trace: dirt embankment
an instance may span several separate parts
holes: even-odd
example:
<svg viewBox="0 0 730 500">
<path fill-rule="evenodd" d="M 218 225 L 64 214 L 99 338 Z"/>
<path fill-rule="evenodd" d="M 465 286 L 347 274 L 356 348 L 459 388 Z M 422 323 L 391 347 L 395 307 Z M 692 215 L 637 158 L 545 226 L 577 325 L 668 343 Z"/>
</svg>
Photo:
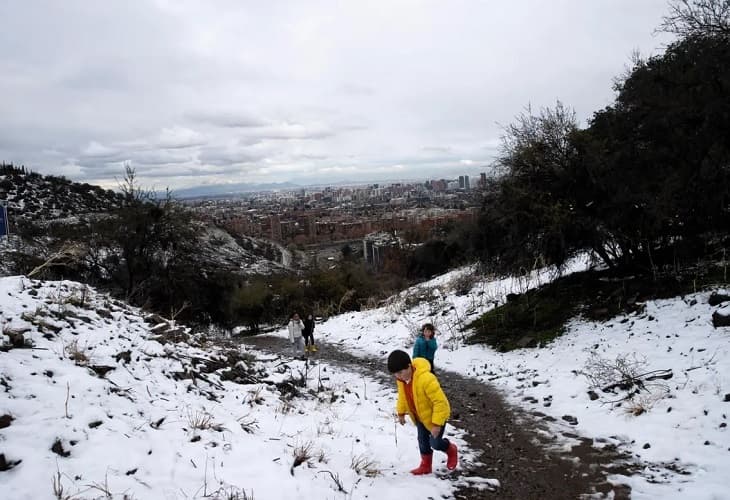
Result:
<svg viewBox="0 0 730 500">
<path fill-rule="evenodd" d="M 579 443 L 568 452 L 556 452 L 551 445 L 559 440 L 560 436 L 546 424 L 551 417 L 539 414 L 529 414 L 510 406 L 495 389 L 476 380 L 437 368 L 437 375 L 449 399 L 452 410 L 451 423 L 466 431 L 464 438 L 472 449 L 480 451 L 479 463 L 461 463 L 453 477 L 477 477 L 498 479 L 501 486 L 493 491 L 481 490 L 471 486 L 460 486 L 454 495 L 459 499 L 564 500 L 583 498 L 601 498 L 630 499 L 629 486 L 610 484 L 605 478 L 611 473 L 630 474 L 630 460 L 609 446 L 598 449 L 592 446 L 592 440 L 562 432 Z M 394 384 L 392 378 L 386 373 L 384 359 L 356 357 L 345 352 L 337 346 L 320 343 L 315 359 L 361 373 L 387 384 Z M 280 337 L 261 335 L 241 339 L 242 343 L 259 349 L 284 355 L 290 355 L 290 345 Z"/>
</svg>

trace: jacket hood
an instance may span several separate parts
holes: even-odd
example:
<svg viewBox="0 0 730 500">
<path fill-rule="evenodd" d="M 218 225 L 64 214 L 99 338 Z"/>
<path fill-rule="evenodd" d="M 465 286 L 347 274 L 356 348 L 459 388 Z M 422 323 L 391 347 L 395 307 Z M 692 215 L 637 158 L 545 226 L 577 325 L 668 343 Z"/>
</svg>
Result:
<svg viewBox="0 0 730 500">
<path fill-rule="evenodd" d="M 414 358 L 411 363 L 417 372 L 430 372 L 431 366 L 428 360 L 424 358 Z"/>
</svg>

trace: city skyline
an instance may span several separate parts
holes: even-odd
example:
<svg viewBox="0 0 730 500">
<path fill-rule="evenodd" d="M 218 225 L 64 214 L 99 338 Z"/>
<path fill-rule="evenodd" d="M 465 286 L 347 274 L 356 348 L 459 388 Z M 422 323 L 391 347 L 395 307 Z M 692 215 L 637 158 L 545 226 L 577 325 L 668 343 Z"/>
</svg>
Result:
<svg viewBox="0 0 730 500">
<path fill-rule="evenodd" d="M 223 1 L 212 4 L 195 1 L 142 0 L 126 4 L 100 4 L 74 0 L 63 2 L 4 3 L 0 10 L 7 27 L 0 35 L 0 112 L 0 161 L 22 164 L 43 175 L 62 175 L 72 180 L 114 189 L 128 164 L 134 168 L 141 183 L 150 188 L 180 190 L 266 183 L 322 184 L 378 182 L 478 175 L 493 163 L 504 127 L 526 110 L 554 106 L 558 100 L 575 111 L 582 127 L 594 112 L 612 103 L 614 80 L 626 72 L 634 52 L 646 57 L 660 53 L 671 38 L 653 33 L 668 9 L 666 0 L 585 2 L 580 0 L 500 2 L 406 0 L 366 2 L 287 1 L 272 3 Z"/>
<path fill-rule="evenodd" d="M 229 184 L 202 186 L 172 190 L 173 196 L 177 198 L 204 198 L 209 197 L 213 198 L 246 193 L 253 193 L 271 191 L 289 191 L 304 190 L 313 191 L 327 189 L 354 188 L 361 188 L 374 185 L 389 186 L 400 184 L 421 184 L 441 181 L 453 184 L 453 189 L 463 189 L 464 185 L 460 184 L 460 178 L 464 177 L 470 180 L 465 189 L 472 189 L 479 187 L 479 183 L 485 182 L 489 175 L 485 172 L 475 172 L 468 174 L 458 174 L 425 178 L 364 179 L 360 181 L 338 180 L 329 183 L 325 182 L 295 183 L 286 181 L 282 182 Z M 162 190 L 157 193 L 162 194 Z"/>
</svg>

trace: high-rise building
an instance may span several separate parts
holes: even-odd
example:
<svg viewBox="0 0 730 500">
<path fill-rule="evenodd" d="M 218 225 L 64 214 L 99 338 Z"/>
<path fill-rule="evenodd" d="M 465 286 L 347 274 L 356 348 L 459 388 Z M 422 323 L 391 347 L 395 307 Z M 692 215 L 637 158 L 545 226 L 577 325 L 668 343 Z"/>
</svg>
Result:
<svg viewBox="0 0 730 500">
<path fill-rule="evenodd" d="M 280 217 L 277 215 L 273 215 L 270 217 L 271 235 L 271 239 L 277 241 L 281 241 L 283 236 L 282 231 Z"/>
</svg>

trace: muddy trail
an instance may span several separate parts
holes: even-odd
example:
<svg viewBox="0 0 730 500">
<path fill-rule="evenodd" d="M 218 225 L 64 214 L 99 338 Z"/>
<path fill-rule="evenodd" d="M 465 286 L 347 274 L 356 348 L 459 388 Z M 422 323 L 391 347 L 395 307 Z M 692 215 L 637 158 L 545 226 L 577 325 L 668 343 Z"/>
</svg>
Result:
<svg viewBox="0 0 730 500">
<path fill-rule="evenodd" d="M 631 499 L 630 487 L 623 485 L 613 485 L 606 480 L 608 475 L 616 473 L 631 475 L 631 460 L 610 445 L 599 449 L 593 446 L 593 441 L 546 425 L 553 418 L 537 412 L 528 413 L 509 405 L 495 389 L 474 379 L 440 369 L 436 373 L 451 405 L 452 413 L 450 423 L 466 431 L 463 437 L 472 449 L 481 453 L 477 459 L 479 463 L 461 463 L 452 477 L 468 477 L 493 478 L 499 480 L 500 487 L 493 490 L 481 490 L 471 486 L 459 486 L 454 494 L 457 499 L 478 499 L 561 500 L 585 498 Z M 336 345 L 320 343 L 318 352 L 312 356 L 318 360 L 361 373 L 387 385 L 393 385 L 395 398 L 395 383 L 385 370 L 385 359 L 357 357 L 347 353 Z M 286 356 L 291 355 L 289 342 L 280 337 L 260 335 L 241 339 L 241 343 L 266 351 Z M 557 452 L 554 446 L 562 436 L 578 441 L 570 451 Z M 419 458 L 414 454 L 414 467 Z M 467 480 L 457 484 L 470 484 Z"/>
</svg>

